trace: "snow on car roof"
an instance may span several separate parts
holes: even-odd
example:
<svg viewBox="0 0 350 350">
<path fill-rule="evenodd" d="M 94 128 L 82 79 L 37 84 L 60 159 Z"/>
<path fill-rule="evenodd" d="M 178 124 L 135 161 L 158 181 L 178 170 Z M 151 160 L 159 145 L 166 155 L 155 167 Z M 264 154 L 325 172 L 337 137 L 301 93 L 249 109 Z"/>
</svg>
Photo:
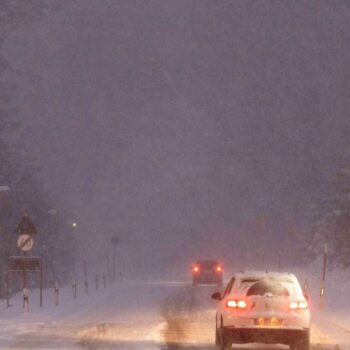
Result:
<svg viewBox="0 0 350 350">
<path fill-rule="evenodd" d="M 197 260 L 197 262 L 195 263 L 200 264 L 218 264 L 218 261 L 216 260 Z"/>
<path fill-rule="evenodd" d="M 233 276 L 239 284 L 246 282 L 253 282 L 260 279 L 265 278 L 273 278 L 279 281 L 293 284 L 297 297 L 302 298 L 303 293 L 297 278 L 294 274 L 287 272 L 260 271 L 242 271 L 237 273 Z"/>
<path fill-rule="evenodd" d="M 236 278 L 245 279 L 256 278 L 258 279 L 266 277 L 278 278 L 295 279 L 296 279 L 295 275 L 291 273 L 286 272 L 282 273 L 282 272 L 262 271 L 257 271 L 251 270 L 253 271 L 243 271 L 239 272 L 236 274 Z"/>
</svg>

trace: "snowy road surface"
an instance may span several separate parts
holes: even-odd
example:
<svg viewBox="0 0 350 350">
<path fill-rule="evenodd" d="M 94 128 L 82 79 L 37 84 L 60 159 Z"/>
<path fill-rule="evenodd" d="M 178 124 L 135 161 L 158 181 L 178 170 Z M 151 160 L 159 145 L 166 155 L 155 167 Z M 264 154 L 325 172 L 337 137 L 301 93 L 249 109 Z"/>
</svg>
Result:
<svg viewBox="0 0 350 350">
<path fill-rule="evenodd" d="M 169 350 L 173 349 L 214 350 L 214 303 L 209 299 L 214 289 L 209 286 L 195 289 L 184 283 L 130 283 L 116 285 L 97 292 L 92 290 L 89 295 L 81 294 L 77 301 L 73 299 L 69 288 L 62 290 L 59 307 L 53 306 L 52 296 L 48 290 L 45 296 L 45 307 L 41 311 L 37 306 L 36 294 L 31 295 L 31 305 L 30 312 L 25 314 L 21 311 L 19 298 L 12 300 L 13 307 L 7 309 L 2 304 L 0 319 L 0 349 L 82 349 Z M 312 329 L 312 349 L 317 350 L 338 348 L 342 350 L 350 349 L 350 333 L 346 325 L 337 323 L 333 318 L 315 313 Z M 249 345 L 237 347 L 235 349 L 282 349 L 287 347 L 281 347 Z"/>
</svg>

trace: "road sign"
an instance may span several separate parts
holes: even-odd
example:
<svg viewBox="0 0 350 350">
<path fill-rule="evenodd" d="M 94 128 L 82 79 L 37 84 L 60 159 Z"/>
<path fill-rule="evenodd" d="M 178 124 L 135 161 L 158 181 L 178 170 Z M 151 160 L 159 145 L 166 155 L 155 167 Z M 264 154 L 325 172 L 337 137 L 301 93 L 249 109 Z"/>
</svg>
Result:
<svg viewBox="0 0 350 350">
<path fill-rule="evenodd" d="M 19 249 L 25 252 L 30 251 L 33 247 L 34 243 L 33 239 L 30 235 L 26 234 L 22 234 L 18 239 L 17 244 Z"/>
<path fill-rule="evenodd" d="M 18 274 L 18 272 L 22 272 L 23 280 L 23 289 L 27 289 L 26 274 L 29 273 L 39 273 L 40 283 L 40 308 L 43 304 L 42 294 L 43 278 L 43 265 L 42 260 L 38 257 L 16 256 L 12 256 L 8 259 L 7 274 L 7 307 L 11 306 L 10 305 L 10 277 L 11 273 L 16 273 L 16 277 Z"/>
<path fill-rule="evenodd" d="M 21 219 L 17 227 L 16 233 L 17 232 L 19 234 L 26 234 L 33 235 L 37 233 L 36 229 L 34 225 L 28 215 L 29 214 L 25 214 Z"/>
<path fill-rule="evenodd" d="M 38 257 L 33 257 L 15 256 L 11 256 L 8 260 L 8 267 L 9 271 L 20 271 L 37 272 L 41 270 L 42 266 L 42 260 Z"/>
</svg>

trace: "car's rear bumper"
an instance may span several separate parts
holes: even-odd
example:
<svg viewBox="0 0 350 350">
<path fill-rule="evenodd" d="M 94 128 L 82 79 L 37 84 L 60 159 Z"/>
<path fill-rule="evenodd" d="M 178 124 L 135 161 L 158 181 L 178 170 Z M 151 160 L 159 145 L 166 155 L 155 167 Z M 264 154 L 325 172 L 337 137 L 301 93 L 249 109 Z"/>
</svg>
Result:
<svg viewBox="0 0 350 350">
<path fill-rule="evenodd" d="M 303 338 L 309 338 L 309 329 L 284 329 L 262 328 L 245 328 L 225 327 L 225 330 L 232 339 L 235 344 L 255 343 L 276 344 L 289 344 L 298 339 Z"/>
<path fill-rule="evenodd" d="M 230 310 L 224 314 L 224 325 L 227 327 L 232 327 L 246 329 L 244 328 L 253 329 L 258 329 L 265 328 L 256 325 L 255 323 L 257 318 L 271 319 L 275 319 L 282 320 L 282 325 L 275 328 L 273 327 L 268 327 L 265 329 L 273 329 L 302 330 L 310 328 L 310 314 L 309 310 L 305 310 L 298 312 L 289 312 L 288 315 L 284 313 L 273 312 L 273 311 L 268 312 L 254 313 L 250 313 L 245 311 L 235 310 Z"/>
<path fill-rule="evenodd" d="M 198 284 L 219 284 L 221 285 L 223 281 L 223 277 L 222 274 L 203 274 L 199 275 L 194 275 L 193 278 L 193 283 Z"/>
</svg>

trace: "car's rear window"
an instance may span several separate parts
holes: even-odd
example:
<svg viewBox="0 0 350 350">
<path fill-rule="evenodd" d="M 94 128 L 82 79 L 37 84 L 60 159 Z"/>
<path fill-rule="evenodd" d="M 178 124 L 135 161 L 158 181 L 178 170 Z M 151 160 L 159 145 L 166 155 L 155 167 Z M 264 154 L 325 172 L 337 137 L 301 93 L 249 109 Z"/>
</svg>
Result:
<svg viewBox="0 0 350 350">
<path fill-rule="evenodd" d="M 206 269 L 210 269 L 214 268 L 217 264 L 217 262 L 215 261 L 200 261 L 199 264 L 202 268 Z"/>
<path fill-rule="evenodd" d="M 295 294 L 295 290 L 294 285 L 292 281 L 286 279 L 268 278 L 262 278 L 260 279 L 252 279 L 242 280 L 241 287 L 240 289 L 244 291 L 247 296 L 259 296 L 270 295 L 282 297 L 288 297 Z"/>
</svg>

